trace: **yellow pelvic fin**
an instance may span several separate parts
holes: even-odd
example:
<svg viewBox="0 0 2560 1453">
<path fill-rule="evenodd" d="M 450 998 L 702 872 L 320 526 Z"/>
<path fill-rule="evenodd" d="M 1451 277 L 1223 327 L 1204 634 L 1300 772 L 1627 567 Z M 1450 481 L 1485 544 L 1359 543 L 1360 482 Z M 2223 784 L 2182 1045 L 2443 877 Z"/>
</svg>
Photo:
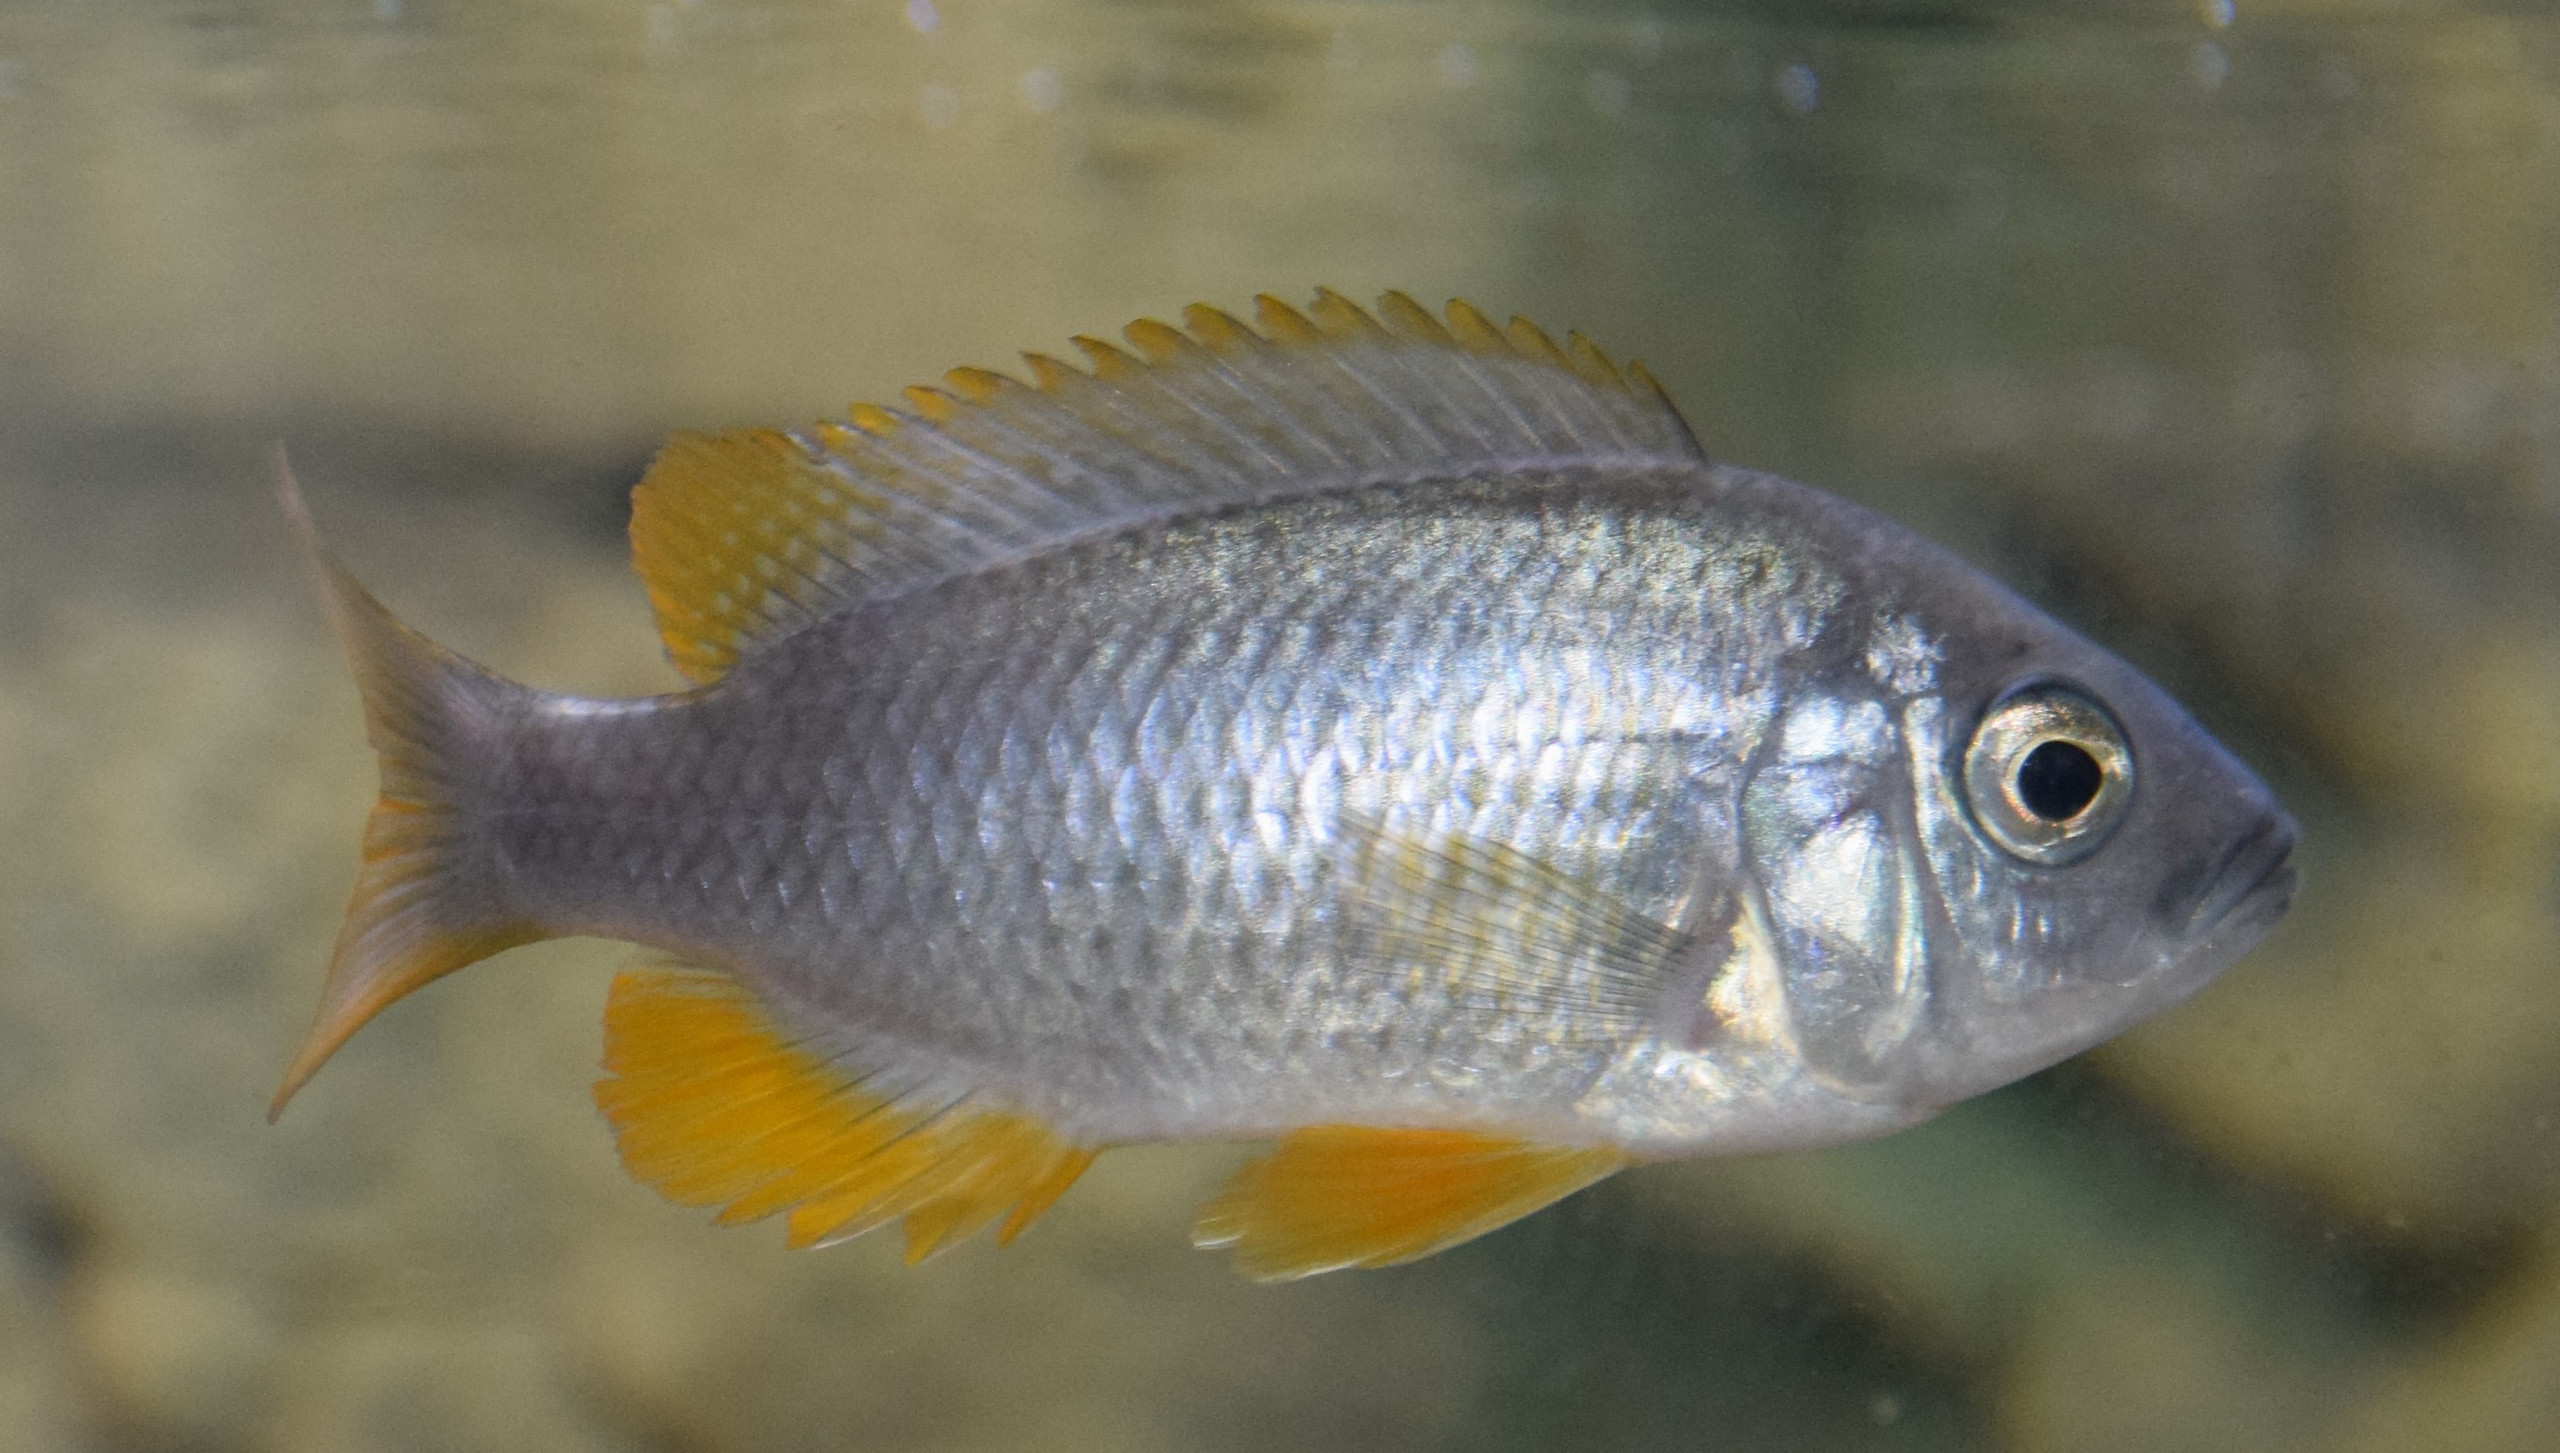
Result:
<svg viewBox="0 0 2560 1453">
<path fill-rule="evenodd" d="M 1026 354 L 1031 382 L 970 367 L 904 393 L 905 409 L 857 403 L 844 424 L 672 436 L 633 494 L 632 546 L 672 659 L 695 682 L 711 682 L 759 644 L 855 601 L 882 598 L 1058 543 L 1190 510 L 1243 505 L 1362 486 L 1578 467 L 1694 469 L 1704 458 L 1679 415 L 1640 368 L 1622 371 L 1577 333 L 1562 347 L 1524 319 L 1502 329 L 1464 302 L 1450 303 L 1445 326 L 1403 293 L 1383 296 L 1377 317 L 1324 289 L 1304 314 L 1266 295 L 1257 299 L 1253 326 L 1203 304 L 1185 310 L 1183 327 L 1141 318 L 1124 330 L 1129 349 L 1077 336 L 1089 369 Z"/>
<path fill-rule="evenodd" d="M 381 788 L 364 833 L 362 867 L 326 973 L 319 1010 L 269 1107 L 271 1121 L 330 1055 L 382 1009 L 435 979 L 502 950 L 549 935 L 507 910 L 482 821 L 489 771 L 506 750 L 500 738 L 529 689 L 500 679 L 402 625 L 326 551 L 280 450 L 276 491 L 350 663 L 363 700 L 369 740 L 379 756 Z"/>
<path fill-rule="evenodd" d="M 1097 1151 L 1066 1143 L 1035 1118 L 944 1096 L 905 1094 L 785 1037 L 750 990 L 725 973 L 679 969 L 626 971 L 612 986 L 605 1017 L 607 1078 L 597 1081 L 594 1097 L 614 1128 L 622 1161 L 633 1176 L 681 1204 L 720 1207 L 724 1225 L 787 1211 L 787 1240 L 794 1248 L 841 1240 L 903 1217 L 908 1261 L 919 1261 L 993 1223 L 1007 1243 L 1048 1208 L 1089 1165 Z"/>
<path fill-rule="evenodd" d="M 1471 1009 L 1517 1021 L 1538 1020 L 1568 1040 L 1620 1040 L 1648 1030 L 1658 1019 L 1666 983 L 1692 941 L 1690 935 L 1638 913 L 1614 896 L 1516 848 L 1463 834 L 1420 835 L 1365 814 L 1346 813 L 1341 822 L 1344 915 L 1355 959 L 1417 985 L 1437 984 Z"/>
<path fill-rule="evenodd" d="M 1467 1131 L 1369 1128 L 1328 1124 L 1287 1134 L 1272 1154 L 1247 1166 L 1205 1207 L 1192 1233 L 1195 1244 L 1205 1248 L 1233 1246 L 1237 1270 L 1259 1281 L 1287 1280 L 1347 1267 L 1375 1268 L 1416 1260 L 1491 1231 L 1610 1175 L 1627 1161 L 1622 1152 L 1608 1147 L 1559 1147 Z"/>
</svg>

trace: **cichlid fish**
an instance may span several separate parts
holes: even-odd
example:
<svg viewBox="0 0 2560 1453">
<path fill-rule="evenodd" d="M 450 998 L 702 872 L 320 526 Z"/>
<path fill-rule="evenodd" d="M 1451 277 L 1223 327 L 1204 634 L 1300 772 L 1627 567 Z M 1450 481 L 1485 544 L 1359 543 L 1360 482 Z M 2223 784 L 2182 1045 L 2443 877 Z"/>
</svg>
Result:
<svg viewBox="0 0 2560 1453">
<path fill-rule="evenodd" d="M 317 1016 L 276 1107 L 371 1015 L 437 976 L 532 939 L 591 933 L 648 944 L 673 961 L 616 980 L 597 1098 L 634 1177 L 735 1222 L 783 1212 L 793 1245 L 835 1241 L 901 1219 L 911 1260 L 994 1223 L 1009 1240 L 1109 1146 L 1155 1140 L 1278 1139 L 1204 1210 L 1194 1236 L 1262 1279 L 1410 1260 L 1486 1232 L 1636 1161 L 1857 1140 L 1901 1128 L 2096 1043 L 2194 992 L 2264 935 L 2290 904 L 2294 828 L 2264 787 L 2153 684 L 1940 548 L 1860 508 L 1777 478 L 1711 462 L 1646 372 L 1452 302 L 1443 321 L 1395 293 L 1370 314 L 1326 291 L 1305 314 L 1265 296 L 1253 327 L 1205 306 L 1126 330 L 1131 351 L 1079 337 L 1089 370 L 1029 355 L 1030 383 L 975 368 L 810 429 L 674 436 L 635 490 L 631 539 L 668 651 L 693 687 L 647 700 L 580 699 L 505 682 L 404 628 L 323 551 L 288 476 L 280 486 L 360 685 L 384 783 Z"/>
</svg>

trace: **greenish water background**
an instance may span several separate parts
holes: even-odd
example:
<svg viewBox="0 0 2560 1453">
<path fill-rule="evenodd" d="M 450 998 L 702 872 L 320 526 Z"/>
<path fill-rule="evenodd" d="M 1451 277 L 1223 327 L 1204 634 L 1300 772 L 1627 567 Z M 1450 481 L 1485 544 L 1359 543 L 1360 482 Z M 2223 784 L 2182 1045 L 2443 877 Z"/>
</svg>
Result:
<svg viewBox="0 0 2560 1453">
<path fill-rule="evenodd" d="M 138 1449 L 2543 1449 L 2560 1414 L 2560 25 L 2533 8 L 2474 3 L 1266 4 L 1021 0 L 19 3 L 0 9 L 0 1449 Z M 1325 284 L 1515 309 L 1653 365 L 1715 452 L 1877 504 L 1940 536 L 2155 673 L 2270 778 L 2305 822 L 2305 893 L 2278 936 L 2197 1000 L 2098 1053 L 1867 1148 L 1650 1168 L 1416 1268 L 1259 1289 L 1182 1243 L 1231 1152 L 1116 1152 L 1014 1248 L 975 1243 L 913 1271 L 886 1240 L 792 1255 L 770 1228 L 720 1231 L 623 1179 L 587 1097 L 610 945 L 545 945 L 440 985 L 384 1016 L 270 1129 L 259 1111 L 308 1014 L 371 789 L 352 696 L 265 497 L 263 450 L 284 438 L 344 553 L 418 625 L 520 678 L 598 692 L 670 685 L 620 553 L 621 495 L 666 429 L 798 420 L 1137 315 Z"/>
</svg>

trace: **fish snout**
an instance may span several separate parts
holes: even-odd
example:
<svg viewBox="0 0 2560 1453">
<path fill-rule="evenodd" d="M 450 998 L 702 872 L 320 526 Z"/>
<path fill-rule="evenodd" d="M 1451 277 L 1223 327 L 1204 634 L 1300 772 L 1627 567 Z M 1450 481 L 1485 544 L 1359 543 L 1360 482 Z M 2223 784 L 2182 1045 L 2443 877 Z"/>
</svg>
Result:
<svg viewBox="0 0 2560 1453">
<path fill-rule="evenodd" d="M 2292 856 L 2298 833 L 2290 818 L 2279 810 L 2270 810 L 2245 829 L 2215 858 L 2199 865 L 2203 871 L 2180 874 L 2164 887 L 2160 902 L 2160 920 L 2173 931 L 2189 938 L 2219 936 L 2234 929 L 2263 934 L 2288 910 L 2298 882 Z"/>
</svg>

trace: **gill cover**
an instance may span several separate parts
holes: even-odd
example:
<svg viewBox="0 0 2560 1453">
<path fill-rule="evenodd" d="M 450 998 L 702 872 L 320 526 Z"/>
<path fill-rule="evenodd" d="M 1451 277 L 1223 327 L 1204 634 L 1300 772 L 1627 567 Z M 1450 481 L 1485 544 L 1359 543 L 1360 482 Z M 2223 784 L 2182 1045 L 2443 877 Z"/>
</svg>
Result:
<svg viewBox="0 0 2560 1453">
<path fill-rule="evenodd" d="M 1778 727 L 1775 751 L 1744 791 L 1746 849 L 1759 871 L 1798 1045 L 1810 1068 L 1852 1094 L 1881 1087 L 1892 1078 L 1896 1053 L 1923 1024 L 1931 993 L 1928 956 L 1929 876 L 1908 828 L 1913 782 L 1926 782 L 1925 742 L 1935 740 L 1935 700 L 1916 697 L 1897 719 L 1884 703 L 1814 693 L 1792 705 Z"/>
</svg>

